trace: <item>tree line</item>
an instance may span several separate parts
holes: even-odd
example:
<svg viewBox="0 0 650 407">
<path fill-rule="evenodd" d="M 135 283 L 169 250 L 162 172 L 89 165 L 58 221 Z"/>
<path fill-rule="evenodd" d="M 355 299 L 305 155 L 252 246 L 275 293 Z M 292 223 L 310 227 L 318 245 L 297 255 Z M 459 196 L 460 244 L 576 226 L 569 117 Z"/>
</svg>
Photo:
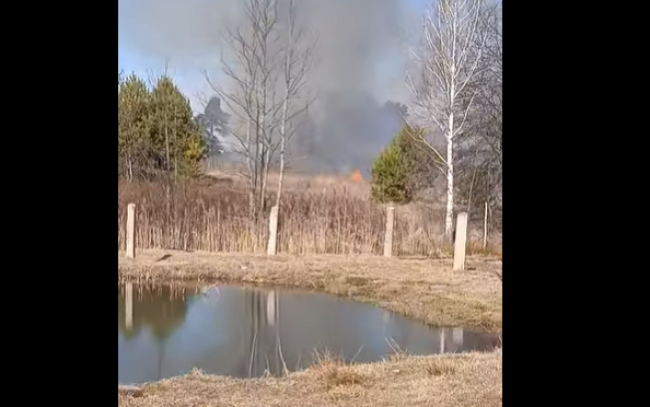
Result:
<svg viewBox="0 0 650 407">
<path fill-rule="evenodd" d="M 200 166 L 202 161 L 209 153 L 222 151 L 217 135 L 226 132 L 227 117 L 220 109 L 219 98 L 212 98 L 203 113 L 194 116 L 188 98 L 183 95 L 169 76 L 162 75 L 150 86 L 141 78 L 134 74 L 127 76 L 118 71 L 118 178 L 129 180 L 140 179 L 159 179 L 163 177 L 194 177 L 200 174 Z"/>
<path fill-rule="evenodd" d="M 298 23 L 296 0 L 286 0 L 281 8 L 278 0 L 243 0 L 241 6 L 245 21 L 241 26 L 223 30 L 221 41 L 224 46 L 221 62 L 225 83 L 216 84 L 206 75 L 206 80 L 217 96 L 211 99 L 203 113 L 193 117 L 189 102 L 168 76 L 162 76 L 151 86 L 135 75 L 127 76 L 118 74 L 118 176 L 128 180 L 167 177 L 193 177 L 199 174 L 201 161 L 211 154 L 216 154 L 223 150 L 216 135 L 228 135 L 230 157 L 243 165 L 239 174 L 247 181 L 250 199 L 249 206 L 251 220 L 257 220 L 266 211 L 269 186 L 269 172 L 272 165 L 279 166 L 280 174 L 275 196 L 275 205 L 280 205 L 284 174 L 290 142 L 304 119 L 303 114 L 313 100 L 305 85 L 314 61 L 312 51 L 315 40 L 307 28 Z M 221 108 L 221 103 L 228 111 L 227 115 Z"/>
<path fill-rule="evenodd" d="M 422 42 L 411 50 L 413 68 L 407 71 L 407 84 L 413 96 L 413 103 L 408 107 L 411 115 L 393 141 L 374 162 L 372 170 L 372 196 L 380 202 L 408 203 L 422 191 L 431 188 L 439 179 L 444 182 L 445 214 L 445 233 L 452 234 L 454 206 L 463 205 L 469 213 L 484 206 L 490 211 L 497 211 L 501 209 L 502 172 L 502 39 L 500 2 L 492 3 L 482 0 L 437 0 L 426 9 L 423 16 Z"/>
</svg>

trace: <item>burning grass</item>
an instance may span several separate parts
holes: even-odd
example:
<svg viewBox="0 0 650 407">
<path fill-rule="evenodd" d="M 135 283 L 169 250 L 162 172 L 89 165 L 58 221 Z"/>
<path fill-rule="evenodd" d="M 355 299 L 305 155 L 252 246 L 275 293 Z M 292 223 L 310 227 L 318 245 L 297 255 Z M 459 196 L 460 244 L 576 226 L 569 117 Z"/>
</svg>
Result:
<svg viewBox="0 0 650 407">
<path fill-rule="evenodd" d="M 132 184 L 118 183 L 118 249 L 124 246 L 126 207 L 129 202 L 137 203 L 138 219 L 136 235 L 138 247 L 204 251 L 230 253 L 265 253 L 268 236 L 268 214 L 272 200 L 272 190 L 268 198 L 267 212 L 262 215 L 259 222 L 249 222 L 248 217 L 248 194 L 236 183 L 226 183 L 211 179 L 206 181 L 174 185 L 168 193 L 161 184 L 146 183 Z M 386 215 L 385 207 L 367 200 L 367 183 L 332 179 L 330 183 L 302 184 L 289 178 L 288 186 L 284 193 L 279 222 L 279 252 L 287 254 L 382 254 Z M 444 211 L 422 204 L 411 204 L 396 209 L 394 254 L 401 256 L 443 257 L 451 252 L 441 234 Z M 480 230 L 471 228 L 468 253 L 483 253 Z M 497 235 L 495 241 L 489 244 L 487 253 L 500 253 L 500 242 Z"/>
</svg>

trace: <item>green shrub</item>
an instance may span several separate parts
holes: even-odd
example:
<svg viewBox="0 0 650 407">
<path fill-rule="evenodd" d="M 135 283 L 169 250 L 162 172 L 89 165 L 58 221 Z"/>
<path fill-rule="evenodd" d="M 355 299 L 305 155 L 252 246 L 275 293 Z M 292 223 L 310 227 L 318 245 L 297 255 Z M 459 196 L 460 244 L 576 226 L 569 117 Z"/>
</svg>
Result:
<svg viewBox="0 0 650 407">
<path fill-rule="evenodd" d="M 405 124 L 391 142 L 374 161 L 372 167 L 371 195 L 374 200 L 384 203 L 390 202 L 401 204 L 410 202 L 413 198 L 414 193 L 424 186 L 428 177 L 432 161 L 426 149 L 422 144 L 424 130 L 420 128 L 415 128 Z"/>
</svg>

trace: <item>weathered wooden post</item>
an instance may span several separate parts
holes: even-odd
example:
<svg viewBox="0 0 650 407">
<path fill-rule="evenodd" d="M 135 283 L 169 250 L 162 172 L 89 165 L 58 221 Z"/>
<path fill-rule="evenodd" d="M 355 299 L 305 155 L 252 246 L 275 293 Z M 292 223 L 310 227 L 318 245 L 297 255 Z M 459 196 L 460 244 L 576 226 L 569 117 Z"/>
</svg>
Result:
<svg viewBox="0 0 650 407">
<path fill-rule="evenodd" d="M 468 216 L 466 212 L 462 212 L 458 214 L 457 218 L 454 249 L 453 270 L 464 270 L 465 266 L 466 238 L 467 236 L 467 222 Z"/>
<path fill-rule="evenodd" d="M 271 209 L 269 224 L 269 237 L 267 249 L 267 255 L 273 256 L 277 254 L 277 237 L 278 219 L 279 207 L 274 205 Z"/>
<path fill-rule="evenodd" d="M 486 200 L 485 205 L 484 221 L 483 246 L 483 251 L 487 250 L 488 227 L 488 203 Z"/>
<path fill-rule="evenodd" d="M 126 257 L 131 259 L 135 258 L 135 219 L 136 215 L 135 211 L 136 205 L 133 203 L 127 205 L 127 214 L 126 237 Z"/>
<path fill-rule="evenodd" d="M 394 230 L 394 217 L 395 207 L 388 207 L 387 210 L 386 226 L 385 230 L 384 249 L 384 257 L 392 257 L 393 240 Z"/>
</svg>

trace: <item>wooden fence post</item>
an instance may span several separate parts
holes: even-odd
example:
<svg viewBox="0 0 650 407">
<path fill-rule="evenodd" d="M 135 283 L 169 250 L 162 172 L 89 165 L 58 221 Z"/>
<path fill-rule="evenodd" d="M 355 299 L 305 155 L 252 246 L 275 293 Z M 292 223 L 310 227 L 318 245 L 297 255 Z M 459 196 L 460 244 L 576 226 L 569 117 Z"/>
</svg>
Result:
<svg viewBox="0 0 650 407">
<path fill-rule="evenodd" d="M 135 258 L 135 230 L 136 215 L 135 210 L 136 206 L 133 202 L 127 205 L 127 214 L 126 237 L 126 257 L 131 259 Z"/>
<path fill-rule="evenodd" d="M 485 205 L 484 221 L 483 242 L 483 250 L 486 251 L 487 249 L 488 229 L 488 203 L 486 200 Z"/>
<path fill-rule="evenodd" d="M 278 216 L 279 210 L 278 206 L 273 206 L 271 209 L 269 223 L 269 237 L 267 249 L 267 255 L 271 256 L 277 254 L 277 240 Z"/>
<path fill-rule="evenodd" d="M 385 230 L 384 247 L 384 257 L 392 257 L 393 242 L 394 228 L 394 217 L 395 207 L 388 207 L 387 210 L 386 226 Z"/>
<path fill-rule="evenodd" d="M 465 266 L 466 239 L 467 235 L 467 230 L 468 216 L 466 212 L 462 212 L 458 214 L 457 218 L 454 249 L 453 266 L 453 270 L 464 270 Z"/>
</svg>

